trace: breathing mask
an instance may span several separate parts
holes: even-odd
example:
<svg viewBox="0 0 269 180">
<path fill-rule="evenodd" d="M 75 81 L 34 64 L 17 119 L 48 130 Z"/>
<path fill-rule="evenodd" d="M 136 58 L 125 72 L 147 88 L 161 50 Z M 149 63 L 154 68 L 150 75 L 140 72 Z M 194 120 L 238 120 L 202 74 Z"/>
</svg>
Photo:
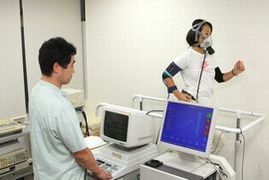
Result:
<svg viewBox="0 0 269 180">
<path fill-rule="evenodd" d="M 210 36 L 205 39 L 203 41 L 200 45 L 200 47 L 201 47 L 211 55 L 214 54 L 215 51 L 214 50 L 212 47 L 213 41 L 211 36 Z"/>
<path fill-rule="evenodd" d="M 202 43 L 199 45 L 197 46 L 201 47 L 211 55 L 214 54 L 215 51 L 214 50 L 212 47 L 212 45 L 213 41 L 211 36 L 207 37 L 209 38 L 204 39 Z M 194 25 L 193 25 L 191 30 L 195 32 L 195 39 L 196 43 L 198 41 L 198 37 L 199 35 L 203 36 L 200 31 L 200 28 L 207 22 L 205 21 L 201 21 L 201 22 Z"/>
</svg>

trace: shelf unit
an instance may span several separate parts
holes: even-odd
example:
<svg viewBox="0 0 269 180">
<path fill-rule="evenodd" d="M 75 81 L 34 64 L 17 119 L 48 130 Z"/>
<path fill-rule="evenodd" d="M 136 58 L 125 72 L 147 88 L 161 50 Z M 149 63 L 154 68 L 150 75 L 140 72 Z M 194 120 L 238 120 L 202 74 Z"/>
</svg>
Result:
<svg viewBox="0 0 269 180">
<path fill-rule="evenodd" d="M 32 160 L 30 157 L 27 161 L 13 165 L 9 167 L 3 168 L 10 171 L 0 175 L 0 179 L 3 180 L 9 180 L 26 179 L 33 179 L 32 177 L 33 171 L 32 164 Z M 1 137 L 0 138 L 0 144 L 2 144 L 25 136 L 30 135 L 30 129 L 29 125 L 26 125 L 20 133 L 12 134 Z M 30 165 L 24 168 L 23 169 L 23 164 L 27 164 Z"/>
<path fill-rule="evenodd" d="M 18 133 L 5 136 L 1 137 L 0 138 L 0 144 L 13 140 L 18 139 L 20 137 L 22 137 L 30 134 L 30 130 L 29 126 L 25 126 L 22 131 L 23 132 Z"/>
</svg>

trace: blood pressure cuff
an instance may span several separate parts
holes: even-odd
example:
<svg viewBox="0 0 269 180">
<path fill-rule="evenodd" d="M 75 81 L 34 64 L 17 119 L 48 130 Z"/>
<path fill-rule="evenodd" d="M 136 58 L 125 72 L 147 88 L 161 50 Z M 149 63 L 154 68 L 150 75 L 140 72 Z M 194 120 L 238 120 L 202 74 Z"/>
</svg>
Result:
<svg viewBox="0 0 269 180">
<path fill-rule="evenodd" d="M 162 76 L 162 78 L 163 80 L 170 77 L 171 78 L 178 73 L 181 69 L 181 68 L 177 66 L 173 61 L 166 69 L 163 73 Z"/>
<path fill-rule="evenodd" d="M 214 77 L 216 81 L 220 83 L 223 82 L 224 82 L 223 75 L 223 74 L 218 66 L 217 68 L 216 66 L 215 71 L 215 77 Z"/>
</svg>

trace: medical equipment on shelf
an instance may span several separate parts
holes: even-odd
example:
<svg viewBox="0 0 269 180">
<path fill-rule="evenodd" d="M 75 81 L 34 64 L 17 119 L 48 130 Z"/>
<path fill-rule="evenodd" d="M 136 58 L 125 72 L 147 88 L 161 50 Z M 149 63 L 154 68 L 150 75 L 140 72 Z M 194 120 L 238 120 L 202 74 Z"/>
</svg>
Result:
<svg viewBox="0 0 269 180">
<path fill-rule="evenodd" d="M 216 178 L 216 170 L 209 164 L 205 162 L 192 171 L 188 171 L 182 170 L 182 167 L 184 167 L 184 162 L 180 161 L 183 159 L 179 158 L 179 157 L 177 152 L 167 152 L 151 160 L 140 166 L 140 174 L 141 180 L 215 180 Z M 187 165 L 186 168 L 188 167 Z"/>
<path fill-rule="evenodd" d="M 72 103 L 75 108 L 80 108 L 85 106 L 84 94 L 82 90 L 78 89 L 68 88 L 64 88 L 61 90 L 65 93 L 65 97 Z"/>
<path fill-rule="evenodd" d="M 158 149 L 156 145 L 151 143 L 152 144 L 145 145 L 141 147 L 129 149 L 122 149 L 117 145 L 113 144 L 109 144 L 93 150 L 93 153 L 99 165 L 106 171 L 111 173 L 113 178 L 113 179 L 117 179 L 126 175 L 138 169 L 139 169 L 140 164 L 142 164 L 152 158 L 158 155 Z"/>
<path fill-rule="evenodd" d="M 199 179 L 217 179 L 215 167 L 211 164 L 211 160 L 210 154 L 212 141 L 214 132 L 214 122 L 215 120 L 214 115 L 216 110 L 212 107 L 203 105 L 178 101 L 167 101 L 165 109 L 160 134 L 159 143 L 173 150 L 173 152 L 167 152 L 147 162 L 143 165 L 141 165 L 141 178 L 144 180 L 149 180 L 153 178 L 162 179 L 167 179 L 171 178 L 171 175 L 175 176 L 179 179 L 185 178 L 190 180 Z M 226 177 L 230 177 L 229 180 L 234 180 L 235 174 L 229 164 L 224 164 L 232 172 L 225 171 L 221 171 Z M 225 173 L 231 173 L 228 175 Z M 222 177 L 222 174 L 218 175 Z M 222 163 L 221 166 L 224 166 Z"/>
<path fill-rule="evenodd" d="M 244 133 L 253 127 L 254 127 L 260 123 L 264 120 L 264 115 L 258 113 L 241 111 L 242 110 L 234 110 L 226 108 L 217 108 L 218 112 L 222 112 L 235 114 L 236 118 L 236 128 L 227 127 L 223 126 L 216 125 L 215 128 L 223 132 L 236 134 L 235 150 L 234 155 L 234 167 L 236 175 L 235 179 L 240 180 L 240 176 L 242 167 L 238 162 L 240 143 L 242 143 L 239 137 L 239 135 Z M 143 102 L 146 101 L 154 102 L 163 103 L 167 101 L 166 99 L 158 98 L 149 96 L 139 95 L 135 95 L 132 99 L 134 106 L 134 102 L 139 102 L 139 109 L 143 111 L 144 106 Z M 231 179 L 233 174 L 233 170 L 228 166 L 225 166 L 228 164 L 226 160 L 216 156 L 210 156 L 211 158 L 212 163 L 216 164 L 222 168 L 224 172 L 228 173 L 230 172 L 231 177 L 226 177 Z M 241 127 L 241 124 L 242 116 L 247 116 L 252 117 L 253 121 L 250 123 Z M 153 113 L 150 115 L 160 118 L 163 116 L 161 114 Z M 255 120 L 253 119 L 256 118 Z"/>
<path fill-rule="evenodd" d="M 22 116 L 12 117 L 6 120 L 1 120 L 0 123 L 0 175 L 0 179 L 14 179 L 18 177 L 22 177 L 22 174 L 27 175 L 32 173 L 32 159 L 28 155 L 27 147 L 24 146 L 18 139 L 30 134 L 28 123 L 27 114 Z"/>
<path fill-rule="evenodd" d="M 93 153 L 99 165 L 106 171 L 111 172 L 113 179 L 117 179 L 133 172 L 139 169 L 139 165 L 158 155 L 159 153 L 156 144 L 153 144 L 153 135 L 154 131 L 153 127 L 153 121 L 152 117 L 148 116 L 146 112 L 135 109 L 118 106 L 107 104 L 97 105 L 97 109 L 103 107 L 102 123 L 101 128 L 101 137 L 105 140 L 109 141 L 110 143 L 106 145 L 100 147 L 93 150 Z"/>
<path fill-rule="evenodd" d="M 23 126 L 19 123 L 13 120 L 9 119 L 4 119 L 0 120 L 0 137 L 16 133 L 18 133 L 22 132 Z"/>
<path fill-rule="evenodd" d="M 32 174 L 32 160 L 33 159 L 29 158 L 27 160 L 20 163 L 15 164 L 11 166 L 1 169 L 0 170 L 0 179 L 13 179 L 17 177 L 22 177 L 23 174 Z"/>
<path fill-rule="evenodd" d="M 124 107 L 113 105 L 108 105 L 104 107 L 103 120 L 101 124 L 101 129 L 100 133 L 102 139 L 127 148 L 136 147 L 147 144 L 153 141 L 153 131 L 154 133 L 153 124 L 153 118 L 147 115 L 146 116 L 146 112 L 135 109 Z"/>
<path fill-rule="evenodd" d="M 222 171 L 222 175 L 226 175 L 225 176 L 223 179 L 225 178 L 229 180 L 235 180 L 236 175 L 234 170 L 230 165 L 228 161 L 223 157 L 212 154 L 210 154 L 209 158 L 211 162 L 212 162 L 219 167 L 220 167 L 221 171 Z"/>
<path fill-rule="evenodd" d="M 84 94 L 83 90 L 79 89 L 69 88 L 63 88 L 62 90 L 64 94 L 64 95 L 71 103 L 74 107 L 77 113 L 78 117 L 83 133 L 87 136 L 89 136 L 90 135 L 87 118 L 86 113 L 84 110 L 85 104 Z"/>
<path fill-rule="evenodd" d="M 25 161 L 28 159 L 28 155 L 26 150 L 22 147 L 21 143 L 17 140 L 13 140 L 8 142 L 0 144 L 0 169 L 1 169 L 17 164 Z"/>
<path fill-rule="evenodd" d="M 195 156 L 208 157 L 211 151 L 211 147 L 213 138 L 214 130 L 214 124 L 215 120 L 214 118 L 215 112 L 214 108 L 209 106 L 205 106 L 197 104 L 178 101 L 167 101 L 166 106 L 164 113 L 160 134 L 159 143 L 169 148 L 186 154 Z"/>
</svg>

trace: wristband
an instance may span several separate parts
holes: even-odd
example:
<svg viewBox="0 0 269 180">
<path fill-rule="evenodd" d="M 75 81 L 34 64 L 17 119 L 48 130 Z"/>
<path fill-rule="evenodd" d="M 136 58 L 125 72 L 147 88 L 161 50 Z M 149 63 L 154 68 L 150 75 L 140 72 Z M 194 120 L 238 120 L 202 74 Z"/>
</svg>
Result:
<svg viewBox="0 0 269 180">
<path fill-rule="evenodd" d="M 238 75 L 234 73 L 234 69 L 233 68 L 231 72 L 233 76 L 237 76 Z"/>
<path fill-rule="evenodd" d="M 168 93 L 172 93 L 177 90 L 177 86 L 173 85 L 175 86 L 168 87 Z"/>
</svg>

